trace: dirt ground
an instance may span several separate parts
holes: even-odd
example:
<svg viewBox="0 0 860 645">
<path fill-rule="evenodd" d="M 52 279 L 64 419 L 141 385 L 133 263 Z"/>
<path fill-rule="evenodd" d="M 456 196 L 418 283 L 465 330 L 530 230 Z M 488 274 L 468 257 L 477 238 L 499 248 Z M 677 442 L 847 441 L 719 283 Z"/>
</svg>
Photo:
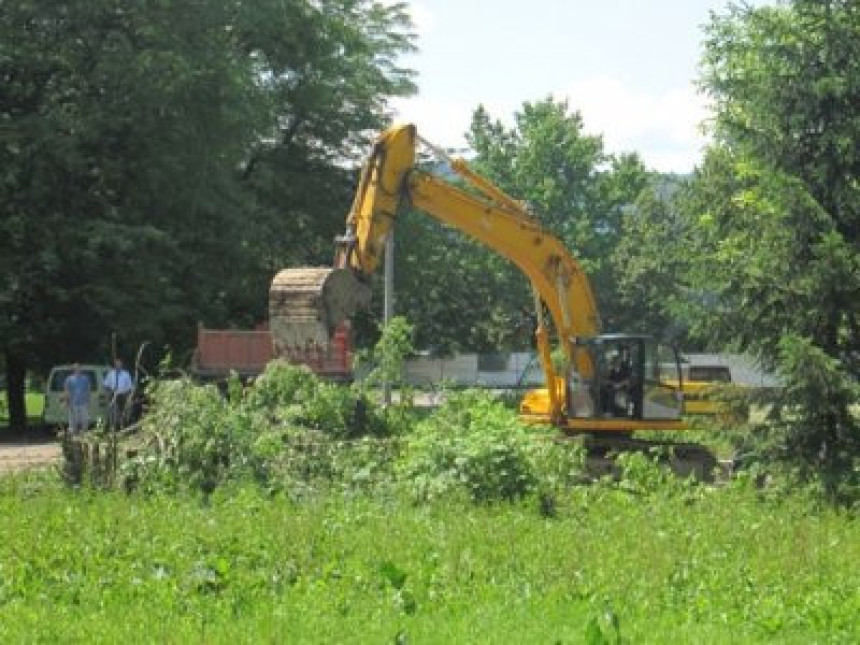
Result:
<svg viewBox="0 0 860 645">
<path fill-rule="evenodd" d="M 61 456 L 61 447 L 58 441 L 44 438 L 0 440 L 0 474 L 17 471 L 29 468 L 44 467 L 59 463 Z"/>
</svg>

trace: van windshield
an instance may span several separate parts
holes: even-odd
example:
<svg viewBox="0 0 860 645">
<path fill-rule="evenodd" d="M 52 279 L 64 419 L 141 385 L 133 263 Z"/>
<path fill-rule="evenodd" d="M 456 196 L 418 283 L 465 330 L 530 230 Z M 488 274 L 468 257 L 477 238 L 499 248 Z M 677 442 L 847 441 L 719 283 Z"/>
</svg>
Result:
<svg viewBox="0 0 860 645">
<path fill-rule="evenodd" d="M 74 372 L 70 367 L 69 369 L 58 369 L 53 372 L 49 386 L 49 390 L 55 392 L 63 392 L 65 380 Z M 97 390 L 97 386 L 96 373 L 91 370 L 82 369 L 81 372 L 89 379 L 91 391 Z"/>
</svg>

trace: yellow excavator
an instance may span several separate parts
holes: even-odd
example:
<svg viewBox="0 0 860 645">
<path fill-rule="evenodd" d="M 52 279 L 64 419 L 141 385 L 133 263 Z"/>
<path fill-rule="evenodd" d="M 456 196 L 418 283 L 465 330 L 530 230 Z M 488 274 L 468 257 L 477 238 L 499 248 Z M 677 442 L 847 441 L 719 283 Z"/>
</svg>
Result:
<svg viewBox="0 0 860 645">
<path fill-rule="evenodd" d="M 470 169 L 465 160 L 448 158 L 445 153 L 419 137 L 414 124 L 392 126 L 379 135 L 364 166 L 353 203 L 347 217 L 345 234 L 337 239 L 334 267 L 285 268 L 274 277 L 270 293 L 270 325 L 277 355 L 287 355 L 297 347 L 325 344 L 336 325 L 369 300 L 369 282 L 381 261 L 386 239 L 400 214 L 409 205 L 465 233 L 514 263 L 531 282 L 537 319 L 536 344 L 546 386 L 526 393 L 519 407 L 524 421 L 553 424 L 568 433 L 615 440 L 607 445 L 618 446 L 618 441 L 636 443 L 631 434 L 638 430 L 682 430 L 683 397 L 680 364 L 673 348 L 645 335 L 601 334 L 601 321 L 588 278 L 573 255 L 535 219 L 527 207 Z M 418 168 L 416 156 L 420 144 L 447 160 L 453 170 L 474 190 L 463 190 L 435 174 Z M 551 321 L 564 360 L 554 362 L 548 317 Z"/>
</svg>

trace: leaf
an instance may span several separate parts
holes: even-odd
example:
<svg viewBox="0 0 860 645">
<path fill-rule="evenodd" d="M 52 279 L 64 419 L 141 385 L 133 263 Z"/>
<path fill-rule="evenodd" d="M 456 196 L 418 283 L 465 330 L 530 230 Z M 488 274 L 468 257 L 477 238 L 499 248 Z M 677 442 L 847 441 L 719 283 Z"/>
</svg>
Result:
<svg viewBox="0 0 860 645">
<path fill-rule="evenodd" d="M 597 617 L 592 617 L 589 621 L 586 626 L 584 637 L 586 645 L 609 645 L 609 641 L 607 640 L 600 627 L 599 621 Z"/>
<path fill-rule="evenodd" d="M 407 578 L 407 574 L 391 561 L 388 560 L 381 563 L 378 570 L 383 579 L 393 587 L 398 590 L 402 589 Z"/>
</svg>

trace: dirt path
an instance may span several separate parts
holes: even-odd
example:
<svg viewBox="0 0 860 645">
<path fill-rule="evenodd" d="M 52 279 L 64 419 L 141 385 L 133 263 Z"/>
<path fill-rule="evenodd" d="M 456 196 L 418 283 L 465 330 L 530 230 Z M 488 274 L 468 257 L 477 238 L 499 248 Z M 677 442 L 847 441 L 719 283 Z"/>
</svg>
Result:
<svg viewBox="0 0 860 645">
<path fill-rule="evenodd" d="M 17 471 L 29 468 L 43 467 L 59 463 L 61 456 L 61 447 L 58 442 L 46 442 L 30 443 L 20 442 L 0 443 L 0 474 Z"/>
</svg>

